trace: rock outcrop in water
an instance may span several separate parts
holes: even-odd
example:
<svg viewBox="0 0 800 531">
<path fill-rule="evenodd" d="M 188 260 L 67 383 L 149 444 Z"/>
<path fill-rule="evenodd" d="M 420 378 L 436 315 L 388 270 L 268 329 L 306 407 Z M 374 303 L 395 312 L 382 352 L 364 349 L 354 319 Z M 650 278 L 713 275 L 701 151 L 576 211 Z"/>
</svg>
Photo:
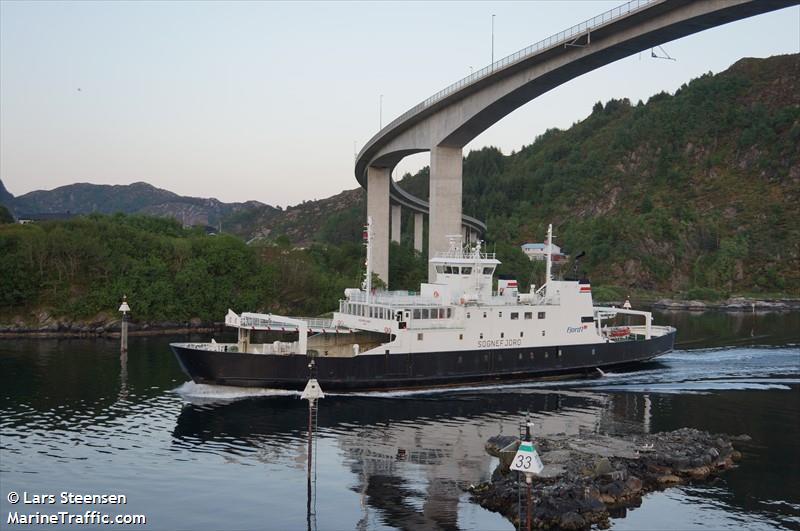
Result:
<svg viewBox="0 0 800 531">
<path fill-rule="evenodd" d="M 733 442 L 750 440 L 746 435 L 736 437 L 714 434 L 690 428 L 683 428 L 675 431 L 621 438 L 595 434 L 534 439 L 545 468 L 541 475 L 533 478 L 533 496 L 532 527 L 547 529 L 587 529 L 593 525 L 604 528 L 609 526 L 609 518 L 624 512 L 626 508 L 640 506 L 643 494 L 678 484 L 704 480 L 732 467 L 742 454 L 733 448 Z M 508 467 L 520 441 L 515 437 L 501 435 L 490 438 L 486 446 L 487 452 L 501 459 L 490 481 L 468 489 L 474 500 L 487 509 L 501 513 L 515 525 L 526 520 L 526 490 L 524 479 L 520 482 L 516 472 L 510 472 Z M 521 488 L 522 507 L 517 506 Z"/>
</svg>

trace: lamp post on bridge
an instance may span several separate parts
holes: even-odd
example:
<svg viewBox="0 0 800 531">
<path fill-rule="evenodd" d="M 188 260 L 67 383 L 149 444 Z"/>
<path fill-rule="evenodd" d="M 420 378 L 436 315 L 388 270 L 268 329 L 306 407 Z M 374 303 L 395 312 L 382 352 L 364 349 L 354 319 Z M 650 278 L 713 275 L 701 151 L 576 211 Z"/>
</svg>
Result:
<svg viewBox="0 0 800 531">
<path fill-rule="evenodd" d="M 491 26 L 492 30 L 491 43 L 491 59 L 492 69 L 493 71 L 494 57 L 494 28 L 495 14 L 492 14 L 492 22 Z"/>
</svg>

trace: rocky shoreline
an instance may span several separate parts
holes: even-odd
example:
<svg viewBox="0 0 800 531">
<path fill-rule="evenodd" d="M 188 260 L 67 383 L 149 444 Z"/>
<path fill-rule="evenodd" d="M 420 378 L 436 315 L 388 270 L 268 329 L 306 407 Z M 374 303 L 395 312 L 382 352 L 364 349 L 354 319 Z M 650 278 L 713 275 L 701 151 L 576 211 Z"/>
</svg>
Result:
<svg viewBox="0 0 800 531">
<path fill-rule="evenodd" d="M 119 337 L 121 330 L 121 320 L 112 318 L 106 314 L 100 314 L 92 319 L 83 321 L 64 318 L 55 318 L 44 312 L 35 315 L 33 326 L 20 318 L 16 318 L 9 324 L 0 324 L 0 338 L 38 337 L 61 338 L 111 337 Z M 137 322 L 133 321 L 129 322 L 129 336 L 140 336 L 215 332 L 224 329 L 224 323 L 203 321 L 197 317 L 186 321 Z"/>
<path fill-rule="evenodd" d="M 622 438 L 596 434 L 582 435 L 578 437 L 557 436 L 538 439 L 533 439 L 546 469 L 533 479 L 532 527 L 542 529 L 559 529 L 582 530 L 592 527 L 608 528 L 611 516 L 623 516 L 626 509 L 640 506 L 646 493 L 681 484 L 707 480 L 732 467 L 743 456 L 734 447 L 734 443 L 750 441 L 747 435 L 732 437 L 688 428 L 673 431 Z M 510 472 L 508 468 L 519 443 L 518 437 L 500 435 L 491 438 L 486 445 L 487 453 L 501 459 L 489 482 L 467 488 L 473 500 L 485 508 L 500 513 L 516 526 L 526 520 L 526 490 L 524 479 L 520 482 L 516 472 Z M 523 502 L 519 508 L 518 501 L 521 494 Z"/>
<path fill-rule="evenodd" d="M 800 299 L 751 299 L 740 297 L 736 297 L 721 301 L 715 301 L 661 299 L 653 302 L 651 307 L 662 310 L 697 311 L 753 312 L 773 312 L 796 311 L 800 310 Z"/>
</svg>

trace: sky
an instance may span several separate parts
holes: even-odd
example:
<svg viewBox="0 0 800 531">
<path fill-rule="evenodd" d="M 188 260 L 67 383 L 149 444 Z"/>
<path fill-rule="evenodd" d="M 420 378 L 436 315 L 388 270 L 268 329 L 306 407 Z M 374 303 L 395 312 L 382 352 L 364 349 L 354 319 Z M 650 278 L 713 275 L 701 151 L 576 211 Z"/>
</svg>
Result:
<svg viewBox="0 0 800 531">
<path fill-rule="evenodd" d="M 1 0 L 0 5 L 0 177 L 13 195 L 80 182 L 123 185 L 141 180 L 180 194 L 216 198 L 227 202 L 253 200 L 283 206 L 329 196 L 358 186 L 354 176 L 354 154 L 380 127 L 439 90 L 491 62 L 493 14 L 495 60 L 621 4 L 607 1 L 437 2 L 157 2 L 20 2 Z M 800 7 L 796 6 L 722 26 L 662 45 L 665 53 L 677 60 L 652 59 L 649 51 L 623 59 L 575 79 L 531 101 L 474 139 L 463 152 L 492 145 L 507 154 L 529 144 L 549 127 L 566 128 L 589 115 L 594 102 L 626 97 L 635 102 L 662 91 L 673 92 L 682 84 L 707 72 L 721 72 L 739 59 L 800 52 Z M 429 164 L 428 153 L 405 158 L 395 170 L 395 178 Z"/>
</svg>

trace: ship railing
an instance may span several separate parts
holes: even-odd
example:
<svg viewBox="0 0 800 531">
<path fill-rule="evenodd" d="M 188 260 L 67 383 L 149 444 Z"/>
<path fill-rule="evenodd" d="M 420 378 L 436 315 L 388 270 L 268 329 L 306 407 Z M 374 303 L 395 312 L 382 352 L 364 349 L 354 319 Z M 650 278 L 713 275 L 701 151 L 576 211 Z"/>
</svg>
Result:
<svg viewBox="0 0 800 531">
<path fill-rule="evenodd" d="M 612 307 L 595 307 L 594 309 L 595 319 L 602 324 L 602 320 L 612 318 L 618 314 L 626 315 L 639 316 L 644 317 L 645 321 L 644 330 L 645 339 L 650 339 L 652 332 L 652 312 Z"/>
<path fill-rule="evenodd" d="M 423 297 L 413 292 L 380 292 L 380 291 L 368 296 L 363 292 L 351 294 L 348 299 L 342 302 L 359 303 L 365 303 L 369 302 L 370 305 L 399 306 L 441 306 L 443 301 L 438 298 Z"/>
<path fill-rule="evenodd" d="M 447 251 L 439 251 L 434 254 L 434 258 L 447 259 L 463 259 L 472 260 L 476 259 L 476 252 L 468 251 L 457 249 L 451 249 Z M 477 259 L 488 260 L 496 259 L 496 253 L 478 253 Z"/>
<path fill-rule="evenodd" d="M 241 328 L 268 329 L 279 329 L 287 331 L 296 331 L 298 327 L 296 324 L 284 322 L 263 317 L 243 316 L 241 320 Z M 295 316 L 288 319 L 305 322 L 308 329 L 312 331 L 323 329 L 327 330 L 336 328 L 332 319 L 299 317 Z"/>
</svg>

